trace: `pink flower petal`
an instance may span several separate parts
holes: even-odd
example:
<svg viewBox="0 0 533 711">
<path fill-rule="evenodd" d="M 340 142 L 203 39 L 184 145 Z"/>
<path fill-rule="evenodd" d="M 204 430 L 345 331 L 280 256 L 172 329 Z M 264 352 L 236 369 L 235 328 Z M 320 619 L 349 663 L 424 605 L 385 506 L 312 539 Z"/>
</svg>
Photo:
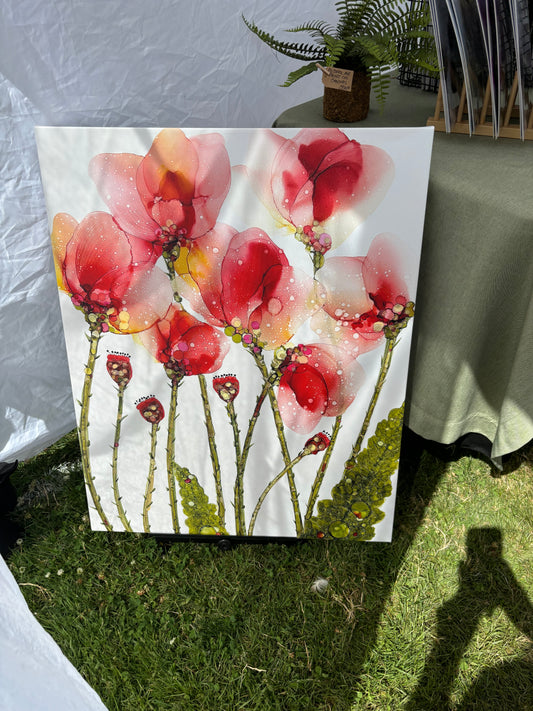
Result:
<svg viewBox="0 0 533 711">
<path fill-rule="evenodd" d="M 283 376 L 280 382 L 278 393 L 278 404 L 284 424 L 292 430 L 299 433 L 308 433 L 316 428 L 326 410 L 328 395 L 327 386 L 319 371 L 306 365 L 302 365 Z"/>
<path fill-rule="evenodd" d="M 195 181 L 199 163 L 197 153 L 191 142 L 180 129 L 163 129 L 155 138 L 147 154 L 140 162 L 139 179 L 138 185 L 141 199 L 146 206 L 151 206 L 155 195 L 166 201 L 175 200 L 186 202 L 190 202 L 194 196 Z"/>
<path fill-rule="evenodd" d="M 244 323 L 248 324 L 248 318 L 251 312 L 263 303 L 263 293 L 265 276 L 272 267 L 289 265 L 285 255 L 263 231 L 257 228 L 250 228 L 234 236 L 226 249 L 226 253 L 223 260 L 221 272 L 222 293 L 221 298 L 223 304 L 226 321 L 230 323 L 234 318 L 238 318 Z M 280 272 L 276 272 L 276 278 Z"/>
<path fill-rule="evenodd" d="M 64 280 L 63 267 L 65 260 L 66 251 L 69 241 L 71 240 L 78 223 L 72 216 L 66 213 L 59 213 L 54 217 L 51 237 L 56 278 L 59 288 L 65 291 L 69 290 Z"/>
<path fill-rule="evenodd" d="M 405 272 L 404 258 L 397 245 L 394 235 L 387 233 L 382 233 L 374 238 L 363 265 L 363 275 L 367 292 L 373 295 L 374 301 L 379 309 L 384 308 L 387 303 L 395 304 L 399 296 L 408 297 L 408 288 L 403 276 Z"/>
<path fill-rule="evenodd" d="M 129 315 L 127 325 L 115 322 L 111 324 L 119 331 L 125 333 L 137 333 L 148 328 L 165 315 L 173 299 L 173 292 L 167 275 L 157 267 L 153 266 L 149 268 L 143 267 L 132 268 L 129 275 L 125 274 L 118 279 L 115 287 L 117 291 L 122 293 L 122 305 Z M 121 281 L 127 284 L 126 288 L 122 288 Z"/>
<path fill-rule="evenodd" d="M 330 316 L 338 321 L 357 318 L 372 308 L 372 303 L 368 296 L 363 275 L 363 269 L 364 259 L 359 257 L 331 257 L 326 259 L 324 265 L 317 275 L 320 282 L 326 289 L 326 298 L 323 308 Z"/>
<path fill-rule="evenodd" d="M 238 166 L 239 170 L 247 175 L 257 195 L 271 213 L 278 214 L 272 190 L 272 168 L 278 152 L 287 140 L 268 128 L 255 132 L 249 150 L 249 159 L 246 166 Z"/>
<path fill-rule="evenodd" d="M 313 223 L 313 184 L 310 179 L 310 175 L 300 160 L 298 144 L 288 138 L 280 148 L 272 165 L 271 188 L 275 207 L 284 218 L 296 226 L 308 225 Z"/>
<path fill-rule="evenodd" d="M 204 134 L 188 139 L 180 129 L 164 129 L 155 138 L 148 154 L 142 161 L 137 177 L 137 186 L 143 203 L 150 214 L 161 227 L 174 226 L 189 239 L 195 239 L 205 234 L 214 226 L 223 202 L 228 192 L 231 180 L 231 168 L 223 137 L 219 134 Z"/>
<path fill-rule="evenodd" d="M 195 224 L 189 236 L 191 240 L 195 239 L 208 231 L 214 226 L 222 205 L 228 193 L 231 181 L 231 170 L 229 158 L 222 135 L 217 133 L 203 134 L 192 138 L 191 142 L 196 149 L 199 161 L 195 184 L 195 195 L 193 202 L 196 215 Z"/>
<path fill-rule="evenodd" d="M 184 374 L 191 375 L 214 372 L 220 368 L 229 348 L 229 343 L 211 326 L 200 321 L 176 304 L 173 304 L 168 311 L 163 319 L 156 322 L 153 327 L 139 334 L 138 338 L 154 357 L 162 363 L 167 363 L 170 358 L 183 365 Z"/>
<path fill-rule="evenodd" d="M 323 416 L 333 417 L 344 413 L 356 397 L 357 392 L 364 380 L 364 371 L 357 361 L 341 350 L 322 344 L 309 344 L 306 348 L 307 355 L 306 362 L 297 361 L 288 366 L 281 378 L 279 387 L 278 400 L 283 421 L 286 426 L 296 432 L 307 433 L 316 428 Z"/>
<path fill-rule="evenodd" d="M 64 262 L 64 270 L 65 282 L 72 294 L 86 294 L 98 288 L 100 292 L 109 291 L 116 280 L 117 276 L 124 267 L 128 268 L 131 264 L 131 248 L 126 234 L 121 230 L 108 213 L 100 212 L 92 212 L 79 223 L 66 247 Z"/>
<path fill-rule="evenodd" d="M 364 353 L 371 351 L 379 345 L 383 337 L 383 332 L 374 332 L 370 326 L 368 328 L 360 327 L 355 328 L 352 321 L 343 321 L 344 325 L 339 325 L 338 319 L 331 318 L 323 309 L 312 316 L 311 323 L 312 328 L 322 340 L 326 341 L 345 351 L 351 358 L 356 358 Z"/>
<path fill-rule="evenodd" d="M 224 313 L 221 302 L 222 284 L 222 278 L 221 274 L 222 264 L 228 245 L 237 233 L 235 229 L 222 223 L 217 223 L 215 227 L 208 233 L 192 243 L 186 259 L 182 264 L 183 268 L 177 268 L 180 276 L 180 292 L 189 302 L 195 311 L 199 313 L 207 320 L 215 325 L 221 325 L 225 319 Z"/>
<path fill-rule="evenodd" d="M 300 327 L 313 313 L 319 309 L 322 302 L 318 294 L 319 286 L 313 279 L 302 271 L 288 266 L 282 267 L 273 267 L 265 274 L 262 285 L 262 299 L 259 307 L 249 314 L 249 326 L 253 322 L 259 322 L 260 340 L 266 343 L 266 348 L 272 350 L 288 342 Z"/>
<path fill-rule="evenodd" d="M 138 168 L 142 160 L 141 156 L 125 153 L 118 154 L 101 154 L 94 157 L 89 164 L 89 174 L 95 183 L 99 193 L 108 206 L 121 228 L 126 232 L 136 237 L 150 241 L 157 240 L 158 224 L 151 219 L 144 206 L 137 190 L 136 177 Z"/>
</svg>

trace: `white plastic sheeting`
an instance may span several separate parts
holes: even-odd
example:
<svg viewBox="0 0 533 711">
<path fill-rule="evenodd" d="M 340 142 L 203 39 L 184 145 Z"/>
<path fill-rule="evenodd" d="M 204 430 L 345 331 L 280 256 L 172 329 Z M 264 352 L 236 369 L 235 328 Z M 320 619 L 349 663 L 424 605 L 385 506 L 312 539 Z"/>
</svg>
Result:
<svg viewBox="0 0 533 711">
<path fill-rule="evenodd" d="M 42 628 L 28 608 L 23 596 L 5 562 L 0 555 L 0 711 L 105 711 L 106 707 L 63 654 L 49 634 Z"/>
<path fill-rule="evenodd" d="M 283 109 L 321 94 L 319 73 L 303 79 L 290 89 L 277 87 L 299 63 L 274 53 L 244 26 L 241 13 L 278 37 L 282 28 L 291 27 L 312 19 L 335 19 L 333 2 L 298 0 L 286 5 L 275 0 L 201 0 L 193 4 L 185 0 L 131 0 L 124 2 L 105 0 L 2 0 L 0 31 L 0 269 L 0 460 L 24 459 L 40 451 L 74 426 L 75 422 L 42 193 L 33 131 L 34 125 L 55 125 L 244 127 L 269 126 Z"/>
</svg>

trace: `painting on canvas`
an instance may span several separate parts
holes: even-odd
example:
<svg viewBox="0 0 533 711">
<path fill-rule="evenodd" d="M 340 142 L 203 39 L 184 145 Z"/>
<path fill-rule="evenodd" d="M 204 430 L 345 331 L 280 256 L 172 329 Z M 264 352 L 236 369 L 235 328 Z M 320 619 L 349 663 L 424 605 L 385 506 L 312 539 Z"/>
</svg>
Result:
<svg viewBox="0 0 533 711">
<path fill-rule="evenodd" d="M 387 541 L 391 537 L 403 412 L 433 129 L 138 129 L 39 127 L 37 138 L 76 412 L 92 529 L 183 535 L 370 540 Z"/>
</svg>

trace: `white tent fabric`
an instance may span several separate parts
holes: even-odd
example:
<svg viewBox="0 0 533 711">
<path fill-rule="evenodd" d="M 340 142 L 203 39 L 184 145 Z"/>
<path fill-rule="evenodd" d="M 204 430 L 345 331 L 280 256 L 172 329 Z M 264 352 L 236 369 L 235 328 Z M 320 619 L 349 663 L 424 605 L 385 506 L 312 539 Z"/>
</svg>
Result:
<svg viewBox="0 0 533 711">
<path fill-rule="evenodd" d="M 2 244 L 0 267 L 0 461 L 30 458 L 76 425 L 48 237 L 48 229 L 33 132 L 34 125 L 63 125 L 220 127 L 269 126 L 283 109 L 321 94 L 318 72 L 288 89 L 278 86 L 299 63 L 274 53 L 243 25 L 241 13 L 278 37 L 281 29 L 315 19 L 334 20 L 334 3 L 324 0 L 294 0 L 289 6 L 274 0 L 201 0 L 195 4 L 184 0 L 130 0 L 126 3 L 106 0 L 2 0 L 0 31 L 0 237 Z"/>
<path fill-rule="evenodd" d="M 2 0 L 0 15 L 0 303 L 0 461 L 30 458 L 76 425 L 48 233 L 48 225 L 34 139 L 34 125 L 171 126 L 195 127 L 268 126 L 287 107 L 320 94 L 318 73 L 287 90 L 277 87 L 298 64 L 271 51 L 246 29 L 240 17 L 241 12 L 272 33 L 308 20 L 334 17 L 333 2 L 298 0 L 286 6 L 275 0 L 201 0 L 195 4 L 186 0 L 130 1 L 107 0 Z M 98 710 L 106 709 L 31 614 L 4 562 L 0 557 L 0 711 Z"/>
<path fill-rule="evenodd" d="M 30 611 L 18 586 L 3 558 L 0 555 L 0 711 L 97 711 L 105 711 L 105 707 L 98 696 L 85 681 L 63 654 L 57 644 L 41 626 Z"/>
</svg>

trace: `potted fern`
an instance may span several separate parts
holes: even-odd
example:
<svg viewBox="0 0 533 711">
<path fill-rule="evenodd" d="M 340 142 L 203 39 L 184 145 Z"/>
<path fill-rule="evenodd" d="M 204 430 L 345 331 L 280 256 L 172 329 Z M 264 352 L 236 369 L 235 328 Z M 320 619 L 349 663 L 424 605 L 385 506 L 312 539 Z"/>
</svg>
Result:
<svg viewBox="0 0 533 711">
<path fill-rule="evenodd" d="M 334 4 L 339 18 L 335 27 L 324 21 L 309 22 L 286 31 L 295 33 L 307 32 L 314 41 L 310 43 L 281 41 L 258 27 L 243 16 L 246 26 L 272 49 L 290 57 L 307 62 L 304 66 L 290 73 L 283 86 L 289 86 L 299 79 L 323 67 L 328 71 L 329 66 L 354 71 L 350 91 L 324 86 L 324 118 L 338 122 L 350 122 L 362 120 L 368 115 L 370 92 L 372 86 L 380 109 L 384 106 L 391 80 L 391 71 L 399 65 L 422 69 L 435 74 L 439 71 L 433 35 L 428 30 L 431 20 L 427 2 L 417 0 L 407 3 L 396 0 L 340 0 Z"/>
</svg>

